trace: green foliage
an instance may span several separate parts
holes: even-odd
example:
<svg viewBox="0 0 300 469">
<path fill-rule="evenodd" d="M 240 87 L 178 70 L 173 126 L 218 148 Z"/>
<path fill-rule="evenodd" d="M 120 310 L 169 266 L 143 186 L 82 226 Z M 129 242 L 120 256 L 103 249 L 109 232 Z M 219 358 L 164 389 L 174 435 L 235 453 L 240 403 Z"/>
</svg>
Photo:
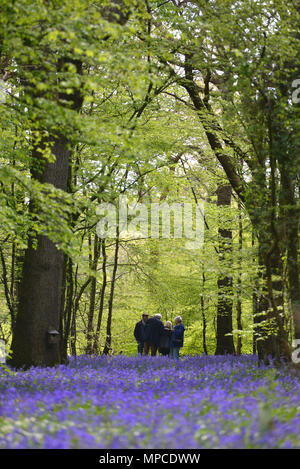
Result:
<svg viewBox="0 0 300 469">
<path fill-rule="evenodd" d="M 195 198 L 205 201 L 205 245 L 190 251 L 182 239 L 121 240 L 113 319 L 113 349 L 130 354 L 135 353 L 136 345 L 131 332 L 142 311 L 161 312 L 165 321 L 181 314 L 187 329 L 184 353 L 203 353 L 202 331 L 205 319 L 208 351 L 213 354 L 215 344 L 217 281 L 220 274 L 233 276 L 233 289 L 221 293 L 232 298 L 235 342 L 240 332 L 236 325 L 237 300 L 242 300 L 243 352 L 251 353 L 253 326 L 252 306 L 253 292 L 258 294 L 265 288 L 257 261 L 257 244 L 252 242 L 252 233 L 269 242 L 273 221 L 280 240 L 281 254 L 287 267 L 285 221 L 290 207 L 283 192 L 284 174 L 289 176 L 292 189 L 297 194 L 299 155 L 299 107 L 291 105 L 291 83 L 299 71 L 299 37 L 297 30 L 299 15 L 292 2 L 249 1 L 239 2 L 185 2 L 178 7 L 172 2 L 121 1 L 122 21 L 116 21 L 117 10 L 108 1 L 70 0 L 57 1 L 3 0 L 1 6 L 0 55 L 1 74 L 6 86 L 5 100 L 1 104 L 0 126 L 2 135 L 0 146 L 0 234 L 3 247 L 2 271 L 1 322 L 6 328 L 9 298 L 15 313 L 18 277 L 16 271 L 21 270 L 23 253 L 29 236 L 46 235 L 73 261 L 74 299 L 89 276 L 96 276 L 95 312 L 99 307 L 103 276 L 101 255 L 97 272 L 92 265 L 93 247 L 89 241 L 97 223 L 96 207 L 101 201 L 117 204 L 120 193 L 144 203 L 165 201 L 169 203 L 195 202 Z M 207 129 L 220 140 L 242 183 L 244 197 L 242 211 L 243 245 L 240 250 L 238 235 L 239 211 L 235 200 L 229 209 L 216 207 L 216 189 L 229 176 L 209 144 Z M 53 161 L 53 139 L 64 137 L 72 158 L 67 192 L 43 182 L 41 175 L 44 163 Z M 80 298 L 77 316 L 77 350 L 84 350 L 91 289 L 89 284 Z M 221 259 L 218 254 L 218 229 L 220 225 L 233 232 L 233 253 Z M 200 101 L 210 104 L 200 110 L 195 108 L 186 90 L 187 80 L 185 73 L 187 64 L 191 66 Z M 108 287 L 111 283 L 115 240 L 108 241 Z M 101 334 L 101 346 L 105 341 L 105 329 L 110 289 L 106 288 Z M 74 102 L 76 97 L 83 102 L 78 113 Z M 270 322 L 266 322 L 265 332 L 271 333 Z"/>
</svg>

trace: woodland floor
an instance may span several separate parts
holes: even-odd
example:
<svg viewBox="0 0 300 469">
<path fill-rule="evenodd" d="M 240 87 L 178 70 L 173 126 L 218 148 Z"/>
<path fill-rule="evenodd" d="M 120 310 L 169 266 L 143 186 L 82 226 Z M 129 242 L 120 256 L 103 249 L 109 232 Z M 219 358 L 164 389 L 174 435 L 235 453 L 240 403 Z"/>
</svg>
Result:
<svg viewBox="0 0 300 469">
<path fill-rule="evenodd" d="M 239 357 L 207 356 L 184 357 L 180 362 L 164 357 L 126 357 L 121 355 L 114 357 L 94 357 L 82 356 L 70 359 L 69 365 L 43 369 L 39 368 L 10 373 L 3 371 L 0 381 L 1 406 L 0 411 L 0 448 L 161 448 L 300 448 L 300 380 L 289 372 L 271 367 L 258 367 L 256 357 L 248 355 Z"/>
</svg>

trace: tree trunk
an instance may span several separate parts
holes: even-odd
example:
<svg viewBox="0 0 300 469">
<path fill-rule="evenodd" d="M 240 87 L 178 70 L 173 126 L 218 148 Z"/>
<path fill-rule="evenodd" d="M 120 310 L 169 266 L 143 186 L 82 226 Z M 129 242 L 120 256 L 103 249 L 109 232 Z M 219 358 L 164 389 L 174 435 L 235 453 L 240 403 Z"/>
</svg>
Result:
<svg viewBox="0 0 300 469">
<path fill-rule="evenodd" d="M 93 345 L 94 331 L 93 326 L 95 306 L 96 292 L 97 281 L 96 277 L 98 262 L 100 254 L 99 245 L 99 239 L 96 233 L 94 239 L 94 251 L 92 265 L 92 269 L 94 272 L 96 274 L 92 277 L 91 282 L 90 301 L 88 318 L 87 337 L 86 354 L 93 354 Z"/>
<path fill-rule="evenodd" d="M 101 239 L 102 253 L 102 270 L 103 276 L 101 289 L 100 296 L 100 301 L 98 314 L 97 325 L 95 334 L 94 338 L 93 351 L 94 355 L 99 353 L 99 349 L 100 333 L 103 314 L 104 306 L 105 292 L 107 284 L 107 276 L 106 269 L 107 257 L 105 243 L 105 239 Z"/>
<path fill-rule="evenodd" d="M 216 355 L 225 354 L 235 354 L 233 336 L 228 334 L 232 334 L 232 276 L 219 274 L 218 282 L 218 295 L 217 318 L 217 338 Z M 228 259 L 228 255 L 232 255 L 232 234 L 231 230 L 219 228 L 219 258 L 221 262 Z M 227 184 L 219 186 L 217 193 L 217 205 L 223 207 L 228 207 L 231 203 L 231 186 Z"/>
<path fill-rule="evenodd" d="M 48 343 L 48 330 L 54 330 L 59 331 L 59 327 L 64 259 L 64 255 L 51 240 L 42 235 L 37 235 L 37 247 L 33 247 L 33 240 L 29 238 L 29 243 L 25 253 L 24 264 L 20 289 L 18 313 L 12 343 L 12 349 L 13 353 L 11 363 L 15 367 L 46 366 L 53 366 L 61 361 L 60 353 L 59 340 L 52 344 Z M 41 162 L 44 166 L 42 174 L 33 170 L 31 175 L 41 182 L 48 183 L 59 189 L 66 191 L 67 187 L 70 151 L 67 147 L 67 140 L 63 137 L 56 139 L 52 148 L 52 152 L 55 157 L 55 162 L 51 163 L 45 160 Z M 41 161 L 40 153 L 36 150 L 33 157 L 37 161 Z M 34 201 L 31 201 L 31 212 L 34 212 Z"/>
<path fill-rule="evenodd" d="M 70 333 L 70 345 L 71 355 L 75 357 L 76 357 L 77 353 L 76 344 L 77 340 L 76 321 L 76 313 L 75 308 L 73 312 L 72 319 Z"/>
<path fill-rule="evenodd" d="M 269 356 L 279 363 L 281 359 L 290 360 L 290 351 L 287 338 L 287 332 L 284 325 L 283 308 L 284 301 L 283 296 L 282 267 L 282 263 L 281 254 L 278 246 L 270 244 L 271 236 L 264 232 L 263 237 L 259 236 L 259 256 L 260 284 L 259 313 L 258 311 L 256 334 L 257 332 L 257 342 L 256 342 L 259 360 L 264 362 L 265 364 L 269 364 Z"/>
<path fill-rule="evenodd" d="M 112 276 L 110 294 L 108 308 L 108 313 L 106 333 L 106 339 L 103 354 L 108 354 L 111 350 L 111 343 L 112 339 L 111 332 L 112 316 L 113 306 L 114 290 L 115 288 L 116 276 L 118 264 L 119 242 L 119 231 L 117 227 L 117 235 L 115 249 L 114 263 Z"/>
<path fill-rule="evenodd" d="M 283 251 L 286 252 L 287 258 L 288 289 L 293 319 L 294 329 L 294 339 L 300 339 L 300 291 L 299 274 L 298 257 L 299 237 L 298 233 L 299 223 L 299 210 L 295 196 L 295 182 L 292 180 L 295 179 L 295 174 L 290 175 L 290 167 L 293 168 L 293 165 L 283 156 L 279 165 L 281 176 L 281 195 L 283 208 L 282 211 L 282 225 L 284 226 L 283 241 Z M 288 162 L 290 164 L 287 168 Z"/>
<path fill-rule="evenodd" d="M 65 347 L 64 335 L 65 333 L 65 312 L 66 310 L 65 303 L 67 288 L 67 270 L 68 258 L 66 254 L 64 256 L 63 274 L 62 285 L 61 299 L 60 314 L 60 320 L 59 324 L 61 336 L 60 345 L 60 356 L 65 358 L 66 361 L 67 359 L 67 350 Z M 64 360 L 62 357 L 62 362 L 64 362 Z"/>
<path fill-rule="evenodd" d="M 202 335 L 203 343 L 203 349 L 205 354 L 208 355 L 207 347 L 206 342 L 206 331 L 207 325 L 205 313 L 204 302 L 204 295 L 205 275 L 203 271 L 202 278 L 202 287 L 201 304 L 201 310 L 203 325 Z"/>
<path fill-rule="evenodd" d="M 239 220 L 239 235 L 238 258 L 238 266 L 237 289 L 237 327 L 238 331 L 242 331 L 242 310 L 241 289 L 241 283 L 242 261 L 242 254 L 243 234 L 242 217 L 241 208 L 241 204 L 238 200 Z M 240 355 L 242 350 L 242 341 L 241 334 L 242 333 L 238 332 L 237 339 L 237 344 L 236 351 L 237 355 Z"/>
<path fill-rule="evenodd" d="M 252 346 L 253 354 L 257 354 L 257 341 L 258 337 L 257 334 L 256 327 L 255 327 L 258 322 L 258 316 L 257 316 L 259 311 L 258 304 L 259 279 L 257 274 L 256 272 L 253 286 L 252 299 L 252 305 L 253 327 L 253 331 Z M 255 243 L 255 234 L 253 228 L 252 229 L 252 248 L 254 251 Z M 254 265 L 256 265 L 256 256 L 254 255 L 252 260 Z"/>
<path fill-rule="evenodd" d="M 73 272 L 73 263 L 71 258 L 67 258 L 66 263 L 67 261 L 67 268 L 66 277 L 67 281 L 66 298 L 66 306 L 64 311 L 63 322 L 63 331 L 62 338 L 61 359 L 64 364 L 67 360 L 68 350 L 68 345 L 71 327 L 72 316 L 73 302 L 74 283 Z"/>
</svg>

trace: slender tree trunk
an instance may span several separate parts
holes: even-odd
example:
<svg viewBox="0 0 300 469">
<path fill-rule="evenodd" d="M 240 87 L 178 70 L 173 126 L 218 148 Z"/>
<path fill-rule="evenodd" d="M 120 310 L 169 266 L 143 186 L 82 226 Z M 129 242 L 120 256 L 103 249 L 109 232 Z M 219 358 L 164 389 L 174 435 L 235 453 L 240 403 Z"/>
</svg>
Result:
<svg viewBox="0 0 300 469">
<path fill-rule="evenodd" d="M 16 317 L 15 318 L 15 314 L 17 309 L 16 297 L 15 292 L 15 287 L 16 267 L 16 247 L 14 239 L 12 243 L 11 256 L 11 265 L 10 286 L 10 295 L 12 306 L 12 310 L 14 311 L 14 315 L 12 319 L 12 331 L 14 330 Z"/>
<path fill-rule="evenodd" d="M 205 312 L 204 303 L 204 293 L 205 279 L 205 275 L 203 271 L 202 276 L 202 293 L 200 303 L 201 301 L 201 310 L 203 325 L 202 333 L 203 345 L 203 349 L 205 354 L 208 355 L 206 340 L 206 331 L 207 325 Z"/>
<path fill-rule="evenodd" d="M 99 245 L 99 239 L 96 233 L 95 235 L 94 240 L 94 251 L 92 265 L 92 269 L 95 274 L 92 278 L 91 281 L 90 302 L 89 307 L 88 322 L 87 333 L 87 337 L 86 354 L 93 354 L 94 327 L 93 326 L 95 306 L 96 294 L 97 279 L 96 277 L 98 262 L 100 254 Z"/>
<path fill-rule="evenodd" d="M 119 230 L 117 226 L 117 235 L 116 239 L 115 250 L 113 270 L 111 282 L 110 296 L 109 298 L 108 309 L 108 313 L 106 333 L 106 339 L 103 354 L 109 354 L 111 347 L 112 338 L 111 331 L 112 318 L 113 306 L 114 290 L 115 288 L 116 276 L 118 265 L 119 243 Z"/>
<path fill-rule="evenodd" d="M 239 235 L 238 258 L 238 266 L 237 289 L 237 327 L 238 331 L 242 331 L 243 328 L 242 323 L 242 311 L 241 288 L 241 283 L 242 261 L 242 254 L 243 234 L 242 217 L 241 208 L 241 204 L 238 200 L 239 220 Z M 242 350 L 242 341 L 241 334 L 242 333 L 238 332 L 237 339 L 237 344 L 236 351 L 237 355 L 240 355 Z"/>
<path fill-rule="evenodd" d="M 63 274 L 62 285 L 61 296 L 60 317 L 59 321 L 60 327 L 61 338 L 60 343 L 60 355 L 62 358 L 62 362 L 67 359 L 67 348 L 66 350 L 64 346 L 65 344 L 64 338 L 65 328 L 65 315 L 66 307 L 65 303 L 67 286 L 67 272 L 68 258 L 66 254 L 64 256 Z"/>
<path fill-rule="evenodd" d="M 64 326 L 63 331 L 64 331 L 62 339 L 62 353 L 61 358 L 64 363 L 67 361 L 68 349 L 68 345 L 71 327 L 72 316 L 73 302 L 74 290 L 74 286 L 73 263 L 71 258 L 67 258 L 67 273 L 66 280 L 67 278 L 66 301 L 66 307 L 64 311 L 64 322 L 63 320 Z"/>
<path fill-rule="evenodd" d="M 97 325 L 94 338 L 93 351 L 93 353 L 98 354 L 99 352 L 100 333 L 103 314 L 104 306 L 105 292 L 107 284 L 107 274 L 106 270 L 107 258 L 105 243 L 105 239 L 101 239 L 102 259 L 102 272 L 103 276 L 101 289 L 100 294 L 100 301 L 98 314 Z"/>
<path fill-rule="evenodd" d="M 257 316 L 259 311 L 258 304 L 258 299 L 259 281 L 258 274 L 255 275 L 255 276 L 253 288 L 252 299 L 252 305 L 253 327 L 253 344 L 252 348 L 253 350 L 253 354 L 257 354 L 257 341 L 258 337 L 257 334 L 256 325 L 258 322 L 258 316 Z M 252 230 L 252 248 L 254 251 L 255 243 L 255 234 L 253 228 Z M 253 265 L 257 266 L 257 260 L 255 255 L 254 254 L 252 261 L 253 261 Z"/>
<path fill-rule="evenodd" d="M 217 319 L 217 338 L 216 355 L 225 354 L 235 354 L 233 336 L 228 334 L 232 334 L 232 276 L 219 274 L 218 283 L 218 296 Z M 232 234 L 231 230 L 219 228 L 219 258 L 221 262 L 228 259 L 228 255 L 232 255 Z M 229 184 L 219 186 L 217 193 L 217 205 L 223 207 L 229 207 L 231 203 L 231 188 Z"/>
<path fill-rule="evenodd" d="M 72 319 L 70 333 L 70 345 L 71 355 L 76 357 L 77 353 L 76 345 L 77 341 L 76 320 L 76 314 L 75 309 L 73 310 Z"/>
<path fill-rule="evenodd" d="M 72 355 L 76 355 L 76 341 L 77 335 L 76 324 L 77 312 L 79 308 L 80 302 L 82 295 L 88 286 L 91 282 L 92 278 L 90 275 L 88 278 L 80 288 L 78 293 L 75 298 L 74 304 L 72 312 L 72 316 L 70 332 L 70 347 Z M 75 279 L 76 277 L 76 272 L 75 274 Z"/>
</svg>

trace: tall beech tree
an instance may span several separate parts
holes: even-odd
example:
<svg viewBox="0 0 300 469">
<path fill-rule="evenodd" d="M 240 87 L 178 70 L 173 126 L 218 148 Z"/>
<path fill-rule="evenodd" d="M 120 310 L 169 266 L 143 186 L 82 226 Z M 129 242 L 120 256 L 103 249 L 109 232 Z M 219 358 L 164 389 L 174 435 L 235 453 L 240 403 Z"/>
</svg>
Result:
<svg viewBox="0 0 300 469">
<path fill-rule="evenodd" d="M 22 27 L 18 15 L 25 15 L 23 10 L 11 13 L 7 4 L 7 21 L 12 23 L 4 40 L 8 60 L 17 64 L 16 76 L 22 85 L 21 97 L 24 113 L 29 106 L 29 121 L 31 125 L 32 143 L 30 172 L 32 179 L 38 183 L 52 187 L 59 191 L 67 192 L 68 178 L 72 151 L 79 131 L 77 115 L 83 104 L 82 82 L 84 54 L 76 45 L 79 38 L 86 44 L 90 42 L 95 44 L 95 39 L 102 43 L 110 37 L 110 33 L 95 35 L 91 26 L 99 27 L 102 18 L 115 23 L 124 24 L 129 14 L 122 12 L 123 2 L 112 2 L 109 7 L 104 4 L 100 10 L 83 2 L 75 2 L 64 1 L 62 5 L 41 3 L 36 11 Z M 18 302 L 18 311 L 12 343 L 12 365 L 16 367 L 28 367 L 34 365 L 52 366 L 61 362 L 59 342 L 57 338 L 51 343 L 51 330 L 59 335 L 61 299 L 63 280 L 64 256 L 62 251 L 54 240 L 33 230 L 29 233 L 28 246 L 25 252 L 23 271 Z M 29 212 L 33 222 L 40 209 L 39 201 L 32 195 Z M 16 32 L 21 43 L 16 51 L 9 48 L 12 31 Z M 75 41 L 75 29 L 81 31 Z"/>
<path fill-rule="evenodd" d="M 11 362 L 14 367 L 37 365 L 52 366 L 60 362 L 59 341 L 54 344 L 48 344 L 50 331 L 59 331 L 59 317 L 63 276 L 64 260 L 63 252 L 59 249 L 54 242 L 44 235 L 29 236 L 29 243 L 25 253 L 24 263 L 18 303 L 18 311 L 16 325 L 14 332 L 12 346 L 13 355 Z M 64 135 L 46 128 L 45 132 L 53 136 L 44 138 L 42 142 L 33 142 L 31 176 L 37 181 L 43 184 L 49 184 L 58 189 L 66 192 L 67 188 L 72 142 Z M 53 96 L 57 105 L 78 112 L 82 105 L 83 101 L 79 86 L 69 93 L 59 92 L 57 96 Z M 79 83 L 82 72 L 82 61 L 75 61 L 70 58 L 62 58 L 56 62 L 56 73 L 60 74 L 62 69 L 69 64 L 75 65 L 74 75 L 78 77 Z M 35 88 L 25 86 L 24 91 L 25 99 L 36 101 Z M 30 204 L 30 211 L 33 217 L 38 208 L 38 203 L 32 198 Z M 44 157 L 47 148 L 51 151 L 51 158 Z M 42 70 L 37 69 L 37 74 Z"/>
</svg>

